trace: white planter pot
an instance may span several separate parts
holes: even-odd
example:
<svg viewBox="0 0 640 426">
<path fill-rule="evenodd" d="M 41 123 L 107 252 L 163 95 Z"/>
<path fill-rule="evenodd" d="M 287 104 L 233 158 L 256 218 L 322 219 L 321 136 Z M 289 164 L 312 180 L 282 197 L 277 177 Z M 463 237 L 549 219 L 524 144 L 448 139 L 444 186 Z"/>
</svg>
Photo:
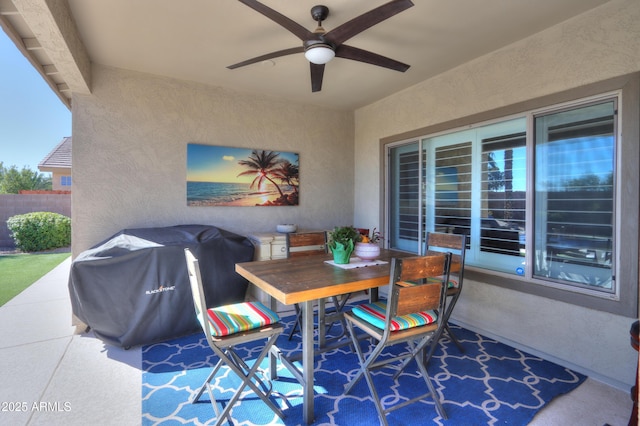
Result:
<svg viewBox="0 0 640 426">
<path fill-rule="evenodd" d="M 373 243 L 364 243 L 358 242 L 355 246 L 353 254 L 359 258 L 365 260 L 373 260 L 380 256 L 380 248 L 377 244 Z"/>
</svg>

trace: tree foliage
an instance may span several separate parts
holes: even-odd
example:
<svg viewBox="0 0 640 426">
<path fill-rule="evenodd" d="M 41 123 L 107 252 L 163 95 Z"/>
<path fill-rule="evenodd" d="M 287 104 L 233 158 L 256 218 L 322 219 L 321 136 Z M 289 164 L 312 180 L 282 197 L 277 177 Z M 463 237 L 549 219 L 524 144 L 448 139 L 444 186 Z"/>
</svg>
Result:
<svg viewBox="0 0 640 426">
<path fill-rule="evenodd" d="M 279 164 L 279 167 L 273 171 L 274 177 L 280 180 L 284 184 L 292 187 L 296 193 L 298 192 L 299 180 L 299 169 L 298 165 L 295 165 L 286 160 Z"/>
<path fill-rule="evenodd" d="M 593 173 L 586 173 L 581 176 L 566 180 L 564 183 L 565 191 L 611 191 L 613 187 L 613 173 L 610 173 L 603 177 Z"/>
<path fill-rule="evenodd" d="M 52 185 L 51 178 L 48 176 L 32 170 L 25 166 L 20 170 L 14 165 L 8 168 L 7 169 L 1 161 L 0 164 L 0 193 L 18 194 L 20 190 L 52 190 Z"/>
<path fill-rule="evenodd" d="M 250 185 L 251 188 L 256 187 L 260 190 L 265 180 L 273 184 L 281 196 L 284 196 L 280 186 L 272 179 L 276 173 L 277 168 L 284 160 L 279 158 L 279 153 L 271 151 L 264 151 L 252 150 L 252 152 L 248 159 L 238 161 L 238 164 L 245 166 L 248 170 L 242 172 L 237 176 L 245 176 L 243 175 L 255 176 Z"/>
</svg>

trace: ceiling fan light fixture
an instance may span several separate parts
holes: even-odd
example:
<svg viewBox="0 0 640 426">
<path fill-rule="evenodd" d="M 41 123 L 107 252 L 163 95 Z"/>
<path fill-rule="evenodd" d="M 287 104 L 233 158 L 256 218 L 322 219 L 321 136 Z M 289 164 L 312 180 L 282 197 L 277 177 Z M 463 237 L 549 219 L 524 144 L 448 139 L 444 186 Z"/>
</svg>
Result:
<svg viewBox="0 0 640 426">
<path fill-rule="evenodd" d="M 316 5 L 311 8 L 311 16 L 318 25 L 313 33 L 303 26 L 257 0 L 239 0 L 240 2 L 281 26 L 302 41 L 302 46 L 279 50 L 263 55 L 258 56 L 227 67 L 233 69 L 261 62 L 285 56 L 304 52 L 306 59 L 310 62 L 311 86 L 312 92 L 321 91 L 324 72 L 324 65 L 337 56 L 341 58 L 373 65 L 401 72 L 405 72 L 410 66 L 400 62 L 372 52 L 343 44 L 348 40 L 370 28 L 413 6 L 413 0 L 391 0 L 339 25 L 328 32 L 323 28 L 322 24 L 329 15 L 329 7 L 322 5 Z"/>
<path fill-rule="evenodd" d="M 328 45 L 323 43 L 319 43 L 310 46 L 306 49 L 305 54 L 306 59 L 310 62 L 314 64 L 320 65 L 325 64 L 332 60 L 335 56 L 335 51 Z"/>
</svg>

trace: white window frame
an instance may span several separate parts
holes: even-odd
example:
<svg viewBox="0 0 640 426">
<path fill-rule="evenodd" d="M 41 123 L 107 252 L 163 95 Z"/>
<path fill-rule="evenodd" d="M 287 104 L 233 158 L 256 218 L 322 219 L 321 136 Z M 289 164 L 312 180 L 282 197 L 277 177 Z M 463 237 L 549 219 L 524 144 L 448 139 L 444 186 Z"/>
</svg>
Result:
<svg viewBox="0 0 640 426">
<path fill-rule="evenodd" d="M 604 291 L 536 278 L 532 267 L 526 269 L 526 278 L 537 284 L 592 296 L 616 300 L 620 300 L 620 286 L 616 277 L 618 277 L 618 259 L 621 248 L 620 243 L 619 217 L 620 211 L 620 172 L 621 162 L 619 156 L 619 146 L 622 140 L 620 121 L 620 107 L 622 94 L 620 90 L 600 95 L 581 99 L 574 102 L 568 102 L 532 111 L 527 133 L 527 157 L 528 161 L 527 194 L 533 194 L 535 184 L 534 179 L 535 157 L 533 152 L 535 148 L 534 135 L 533 128 L 536 116 L 558 112 L 569 109 L 577 109 L 587 105 L 615 100 L 617 108 L 614 127 L 615 137 L 614 154 L 614 211 L 613 226 L 614 232 L 612 273 L 613 277 L 613 288 L 609 291 Z M 533 235 L 535 223 L 535 208 L 527 208 L 527 225 L 526 236 Z M 532 264 L 534 254 L 528 241 L 527 252 L 527 264 Z"/>
<path fill-rule="evenodd" d="M 579 88 L 464 118 L 404 133 L 402 139 L 390 137 L 381 140 L 381 151 L 385 158 L 390 146 L 453 132 L 458 129 L 467 129 L 477 125 L 503 121 L 527 114 L 531 116 L 527 121 L 527 138 L 533 138 L 533 115 L 590 102 L 617 96 L 618 100 L 615 157 L 615 223 L 616 257 L 614 273 L 616 292 L 606 294 L 602 292 L 539 280 L 533 278 L 531 268 L 527 268 L 526 276 L 519 276 L 468 266 L 466 278 L 595 309 L 636 318 L 638 314 L 638 216 L 640 188 L 637 172 L 640 156 L 640 149 L 637 142 L 640 137 L 640 127 L 637 118 L 640 113 L 640 73 L 634 73 Z M 527 200 L 532 198 L 533 154 L 534 145 L 527 140 Z M 526 235 L 532 235 L 534 223 L 531 209 L 527 209 Z M 388 202 L 388 179 L 385 180 L 383 199 Z M 388 224 L 387 219 L 388 204 L 383 212 L 383 223 Z M 527 261 L 530 262 L 531 250 L 527 250 Z"/>
</svg>

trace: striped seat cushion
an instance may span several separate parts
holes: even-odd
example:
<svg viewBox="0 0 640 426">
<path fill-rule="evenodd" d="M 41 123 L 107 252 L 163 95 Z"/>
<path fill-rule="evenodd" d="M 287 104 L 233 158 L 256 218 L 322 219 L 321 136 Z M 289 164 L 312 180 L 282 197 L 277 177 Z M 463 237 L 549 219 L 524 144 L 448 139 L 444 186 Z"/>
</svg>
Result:
<svg viewBox="0 0 640 426">
<path fill-rule="evenodd" d="M 208 309 L 207 312 L 212 335 L 218 337 L 225 336 L 257 328 L 278 322 L 280 319 L 278 315 L 260 302 L 244 302 Z"/>
<path fill-rule="evenodd" d="M 375 302 L 375 303 L 359 305 L 352 309 L 352 313 L 356 316 L 368 322 L 374 326 L 381 329 L 385 329 L 386 309 L 387 307 L 386 302 Z M 430 310 L 417 313 L 394 317 L 391 321 L 391 331 L 396 331 L 429 324 L 434 323 L 437 319 L 437 315 L 434 311 Z"/>
</svg>

